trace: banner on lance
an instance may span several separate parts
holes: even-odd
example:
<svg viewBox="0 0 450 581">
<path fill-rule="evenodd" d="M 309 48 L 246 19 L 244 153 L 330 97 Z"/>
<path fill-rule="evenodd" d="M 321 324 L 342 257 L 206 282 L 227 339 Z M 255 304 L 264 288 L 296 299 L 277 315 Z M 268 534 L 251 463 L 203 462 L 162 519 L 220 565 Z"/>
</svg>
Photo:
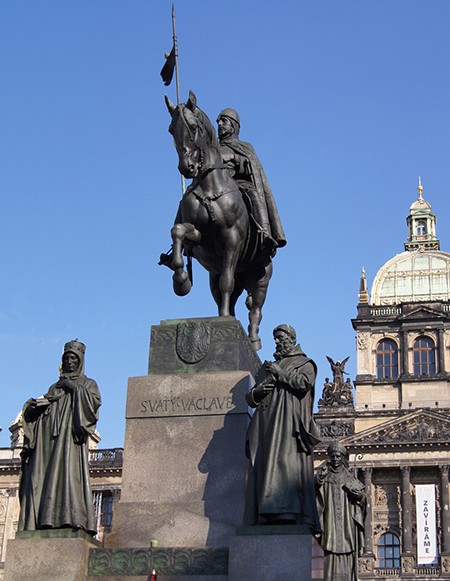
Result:
<svg viewBox="0 0 450 581">
<path fill-rule="evenodd" d="M 417 545 L 418 565 L 434 565 L 438 564 L 436 524 L 436 510 L 435 485 L 416 485 L 416 504 L 417 526 Z"/>
</svg>

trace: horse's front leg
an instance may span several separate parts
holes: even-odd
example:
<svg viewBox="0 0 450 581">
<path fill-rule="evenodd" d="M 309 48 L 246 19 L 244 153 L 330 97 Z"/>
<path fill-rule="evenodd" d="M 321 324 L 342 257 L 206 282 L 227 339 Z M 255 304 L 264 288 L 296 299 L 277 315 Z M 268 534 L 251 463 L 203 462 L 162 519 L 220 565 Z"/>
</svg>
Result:
<svg viewBox="0 0 450 581">
<path fill-rule="evenodd" d="M 190 290 L 192 285 L 187 272 L 184 269 L 184 262 L 182 254 L 183 250 L 183 243 L 187 242 L 191 245 L 199 244 L 201 240 L 201 234 L 191 223 L 184 223 L 182 224 L 176 224 L 172 227 L 171 234 L 173 242 L 173 248 L 172 267 L 174 271 L 173 280 L 173 286 L 175 294 L 179 296 L 185 296 Z"/>
</svg>

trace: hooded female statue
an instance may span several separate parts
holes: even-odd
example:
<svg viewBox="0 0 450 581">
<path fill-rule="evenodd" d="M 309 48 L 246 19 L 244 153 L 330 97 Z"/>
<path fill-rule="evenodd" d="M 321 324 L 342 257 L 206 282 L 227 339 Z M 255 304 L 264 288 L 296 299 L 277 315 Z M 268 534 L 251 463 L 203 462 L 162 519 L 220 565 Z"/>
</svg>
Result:
<svg viewBox="0 0 450 581">
<path fill-rule="evenodd" d="M 96 521 L 91 490 L 88 461 L 88 438 L 95 430 L 101 399 L 96 382 L 84 376 L 84 361 L 85 345 L 75 340 L 64 345 L 60 379 L 51 386 L 46 394 L 36 399 L 29 399 L 23 407 L 24 447 L 22 454 L 22 471 L 19 492 L 20 505 L 19 530 L 54 529 L 66 528 L 83 529 L 92 535 L 96 534 Z"/>
</svg>

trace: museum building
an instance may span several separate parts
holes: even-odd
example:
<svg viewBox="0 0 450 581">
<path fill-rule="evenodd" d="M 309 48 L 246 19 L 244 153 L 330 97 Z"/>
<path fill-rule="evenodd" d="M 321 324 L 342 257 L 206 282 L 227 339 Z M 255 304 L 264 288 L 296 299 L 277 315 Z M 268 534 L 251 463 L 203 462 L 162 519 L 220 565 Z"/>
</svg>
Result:
<svg viewBox="0 0 450 581">
<path fill-rule="evenodd" d="M 356 332 L 357 374 L 354 382 L 356 404 L 348 389 L 327 382 L 315 418 L 323 441 L 315 450 L 316 469 L 327 459 L 327 447 L 332 440 L 340 440 L 349 450 L 350 467 L 364 483 L 368 496 L 368 509 L 365 524 L 365 549 L 359 560 L 359 579 L 426 579 L 450 578 L 450 517 L 449 478 L 450 452 L 450 254 L 441 251 L 436 234 L 436 218 L 419 185 L 419 197 L 412 205 L 407 219 L 408 235 L 404 251 L 387 262 L 376 274 L 369 297 L 364 270 L 361 278 L 357 317 L 351 321 Z M 121 497 L 123 449 L 98 450 L 99 438 L 95 433 L 90 444 L 90 471 L 99 531 L 97 538 L 101 541 L 111 530 L 115 504 Z M 14 537 L 19 515 L 18 490 L 23 432 L 20 414 L 10 427 L 12 447 L 0 449 L 0 581 L 2 580 L 7 540 Z"/>
<path fill-rule="evenodd" d="M 376 579 L 381 577 L 430 579 L 450 577 L 450 515 L 449 511 L 450 411 L 450 253 L 442 252 L 436 234 L 436 218 L 429 203 L 423 199 L 423 189 L 419 182 L 419 197 L 412 205 L 407 219 L 408 237 L 404 245 L 405 251 L 397 255 L 381 267 L 374 279 L 369 297 L 364 270 L 361 278 L 357 317 L 351 321 L 356 332 L 357 374 L 355 382 L 356 403 L 322 397 L 316 419 L 323 440 L 316 453 L 316 464 L 320 465 L 325 459 L 328 440 L 339 439 L 350 452 L 350 466 L 365 484 L 369 502 L 365 526 L 366 547 L 358 562 L 360 579 Z"/>
</svg>

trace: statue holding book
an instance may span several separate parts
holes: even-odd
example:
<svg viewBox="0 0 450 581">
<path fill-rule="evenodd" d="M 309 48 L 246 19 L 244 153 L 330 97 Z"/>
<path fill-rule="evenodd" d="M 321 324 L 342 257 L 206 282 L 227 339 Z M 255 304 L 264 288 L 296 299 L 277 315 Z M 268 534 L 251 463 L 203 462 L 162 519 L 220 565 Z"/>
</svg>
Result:
<svg viewBox="0 0 450 581">
<path fill-rule="evenodd" d="M 85 345 L 74 339 L 64 346 L 60 376 L 57 382 L 51 386 L 46 394 L 36 399 L 30 398 L 23 407 L 24 446 L 22 454 L 22 469 L 19 493 L 20 505 L 19 530 L 58 529 L 64 528 L 81 529 L 92 535 L 96 534 L 96 522 L 90 482 L 88 459 L 88 438 L 95 430 L 101 399 L 96 382 L 84 376 L 84 361 Z"/>
<path fill-rule="evenodd" d="M 247 483 L 244 525 L 271 524 L 290 524 L 303 525 L 307 531 L 314 534 L 321 531 L 315 502 L 313 456 L 313 447 L 320 441 L 313 417 L 314 388 L 317 371 L 316 364 L 306 356 L 296 341 L 296 332 L 290 325 L 280 325 L 273 332 L 276 347 L 275 362 L 266 361 L 257 375 L 255 387 L 246 394 L 248 406 L 256 408 L 247 433 L 246 454 L 250 461 L 249 477 Z"/>
</svg>

